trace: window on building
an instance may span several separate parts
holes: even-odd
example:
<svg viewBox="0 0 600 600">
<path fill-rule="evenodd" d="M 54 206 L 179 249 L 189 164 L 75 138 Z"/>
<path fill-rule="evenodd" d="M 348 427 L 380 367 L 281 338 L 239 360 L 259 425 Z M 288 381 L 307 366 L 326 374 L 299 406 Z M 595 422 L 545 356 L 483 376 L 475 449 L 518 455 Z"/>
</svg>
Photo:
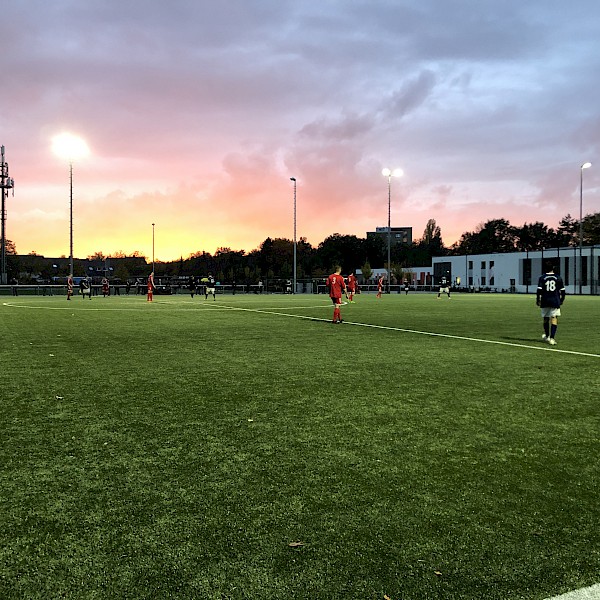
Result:
<svg viewBox="0 0 600 600">
<path fill-rule="evenodd" d="M 468 261 L 468 269 L 471 270 L 473 269 L 473 261 Z"/>
<path fill-rule="evenodd" d="M 564 279 L 563 279 L 565 286 L 570 284 L 569 270 L 570 266 L 570 257 L 565 257 L 564 260 Z"/>
<path fill-rule="evenodd" d="M 525 286 L 531 285 L 532 267 L 532 259 L 527 258 L 522 260 L 523 268 L 522 274 L 523 276 L 522 285 L 527 285 Z"/>
<path fill-rule="evenodd" d="M 483 276 L 481 278 L 481 285 L 484 286 L 486 285 L 486 278 L 487 277 Z"/>
<path fill-rule="evenodd" d="M 484 270 L 486 269 L 486 261 L 481 261 L 481 269 Z"/>
</svg>

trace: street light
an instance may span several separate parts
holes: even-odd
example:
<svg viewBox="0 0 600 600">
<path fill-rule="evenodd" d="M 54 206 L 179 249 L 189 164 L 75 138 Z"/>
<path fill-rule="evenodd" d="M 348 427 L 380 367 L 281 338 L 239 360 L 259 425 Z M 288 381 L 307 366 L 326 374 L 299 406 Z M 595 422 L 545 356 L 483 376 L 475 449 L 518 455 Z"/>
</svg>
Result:
<svg viewBox="0 0 600 600">
<path fill-rule="evenodd" d="M 152 271 L 154 274 L 155 266 L 155 223 L 152 223 Z"/>
<path fill-rule="evenodd" d="M 391 270 L 391 177 L 401 177 L 403 173 L 402 169 L 397 168 L 392 170 L 388 168 L 384 168 L 382 171 L 382 175 L 388 178 L 388 223 L 387 228 L 388 232 L 387 249 L 387 287 L 388 295 L 390 292 Z"/>
<path fill-rule="evenodd" d="M 592 166 L 591 162 L 586 162 L 580 166 L 580 211 L 579 234 L 579 294 L 582 295 L 583 269 L 582 253 L 583 243 L 583 171 L 588 168 Z"/>
<path fill-rule="evenodd" d="M 70 198 L 70 202 L 69 206 L 70 212 L 70 243 L 69 266 L 69 275 L 73 277 L 73 181 L 73 160 L 84 157 L 89 154 L 89 148 L 83 139 L 70 133 L 63 133 L 54 137 L 52 144 L 53 152 L 59 157 L 68 160 L 69 164 Z"/>
<path fill-rule="evenodd" d="M 290 177 L 290 179 L 293 183 L 294 192 L 293 193 L 293 294 L 297 293 L 296 292 L 297 268 L 297 251 L 296 228 L 296 202 L 297 186 L 297 182 L 295 177 Z"/>
</svg>

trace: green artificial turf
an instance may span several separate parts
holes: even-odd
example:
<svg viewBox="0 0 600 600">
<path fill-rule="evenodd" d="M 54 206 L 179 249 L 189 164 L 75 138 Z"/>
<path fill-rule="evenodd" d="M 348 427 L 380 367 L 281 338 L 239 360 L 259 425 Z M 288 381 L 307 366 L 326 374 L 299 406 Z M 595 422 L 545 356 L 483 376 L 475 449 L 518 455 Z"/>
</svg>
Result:
<svg viewBox="0 0 600 600">
<path fill-rule="evenodd" d="M 436 300 L 435 294 L 359 295 L 355 304 L 342 306 L 343 325 L 331 325 L 331 302 L 323 295 L 276 296 L 239 294 L 208 299 L 177 296 L 92 298 L 36 297 L 0 299 L 0 441 L 0 598 L 13 598 L 385 599 L 538 600 L 600 581 L 599 435 L 600 298 L 569 297 L 564 305 L 555 349 L 541 343 L 541 320 L 532 295 L 466 294 Z"/>
</svg>

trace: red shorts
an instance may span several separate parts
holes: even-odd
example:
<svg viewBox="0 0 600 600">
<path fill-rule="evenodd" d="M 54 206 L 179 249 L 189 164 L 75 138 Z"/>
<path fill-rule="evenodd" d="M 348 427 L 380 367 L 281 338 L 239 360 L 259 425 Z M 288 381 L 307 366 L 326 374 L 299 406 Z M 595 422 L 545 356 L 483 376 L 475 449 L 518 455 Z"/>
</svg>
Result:
<svg viewBox="0 0 600 600">
<path fill-rule="evenodd" d="M 332 303 L 335 305 L 339 305 L 343 302 L 342 301 L 341 297 L 331 297 Z"/>
</svg>

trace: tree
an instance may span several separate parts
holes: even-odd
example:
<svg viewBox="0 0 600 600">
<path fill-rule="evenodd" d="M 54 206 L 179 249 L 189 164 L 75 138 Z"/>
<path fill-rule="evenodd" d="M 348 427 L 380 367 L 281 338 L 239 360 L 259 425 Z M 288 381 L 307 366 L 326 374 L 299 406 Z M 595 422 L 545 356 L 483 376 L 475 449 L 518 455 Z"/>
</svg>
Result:
<svg viewBox="0 0 600 600">
<path fill-rule="evenodd" d="M 366 282 L 367 281 L 371 278 L 372 272 L 371 266 L 369 262 L 365 262 L 361 267 L 361 271 L 363 276 L 363 280 Z"/>
<path fill-rule="evenodd" d="M 288 275 L 292 272 L 293 254 L 293 241 L 281 238 L 272 239 L 267 237 L 261 245 L 260 250 L 259 264 L 261 273 L 269 277 L 276 276 L 284 276 Z"/>
<path fill-rule="evenodd" d="M 365 259 L 364 240 L 354 235 L 342 235 L 338 233 L 334 233 L 319 244 L 317 251 L 318 259 L 322 267 L 329 271 L 336 265 L 340 265 L 344 273 L 356 270 Z"/>
<path fill-rule="evenodd" d="M 516 248 L 520 250 L 530 251 L 552 247 L 558 245 L 558 237 L 556 231 L 548 227 L 540 221 L 530 224 L 526 223 L 520 228 L 516 229 Z"/>
<path fill-rule="evenodd" d="M 13 241 L 9 240 L 10 239 L 5 239 L 5 253 L 8 255 L 15 255 L 17 254 L 16 247 Z"/>
<path fill-rule="evenodd" d="M 427 246 L 432 247 L 443 249 L 443 245 L 441 235 L 441 230 L 434 219 L 429 219 L 426 225 L 421 242 Z"/>
<path fill-rule="evenodd" d="M 400 264 L 407 266 L 425 266 L 431 264 L 431 258 L 434 256 L 443 256 L 447 254 L 447 251 L 443 244 L 441 234 L 441 230 L 434 219 L 429 219 L 426 225 L 422 238 L 415 244 L 403 247 L 402 257 L 398 256 Z"/>
<path fill-rule="evenodd" d="M 583 220 L 583 244 L 587 245 L 600 244 L 600 213 L 596 213 L 594 214 L 586 215 Z"/>
<path fill-rule="evenodd" d="M 364 242 L 364 248 L 365 260 L 377 268 L 382 268 L 387 259 L 387 242 L 384 238 L 384 236 L 378 235 L 371 236 L 368 236 Z M 392 249 L 394 251 L 399 247 L 403 248 L 405 246 L 395 245 Z"/>
<path fill-rule="evenodd" d="M 560 246 L 575 246 L 578 242 L 578 238 L 579 222 L 572 218 L 570 214 L 567 214 L 559 223 L 557 234 Z"/>
<path fill-rule="evenodd" d="M 463 233 L 459 241 L 453 245 L 451 249 L 453 254 L 484 254 L 498 252 L 510 252 L 515 250 L 517 238 L 517 229 L 504 219 L 495 219 L 479 225 L 475 232 L 469 232 Z"/>
</svg>

